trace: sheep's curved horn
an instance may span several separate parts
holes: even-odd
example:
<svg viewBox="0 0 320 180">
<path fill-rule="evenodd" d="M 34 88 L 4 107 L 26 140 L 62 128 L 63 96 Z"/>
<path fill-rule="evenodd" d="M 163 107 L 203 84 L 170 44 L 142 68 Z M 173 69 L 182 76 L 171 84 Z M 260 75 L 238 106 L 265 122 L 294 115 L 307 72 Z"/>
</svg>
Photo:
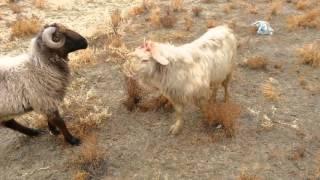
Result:
<svg viewBox="0 0 320 180">
<path fill-rule="evenodd" d="M 53 41 L 52 38 L 53 33 L 55 33 L 56 29 L 56 27 L 49 27 L 45 29 L 42 34 L 42 39 L 45 44 L 50 48 L 55 49 L 61 48 L 65 43 L 65 36 L 62 36 L 58 42 Z"/>
</svg>

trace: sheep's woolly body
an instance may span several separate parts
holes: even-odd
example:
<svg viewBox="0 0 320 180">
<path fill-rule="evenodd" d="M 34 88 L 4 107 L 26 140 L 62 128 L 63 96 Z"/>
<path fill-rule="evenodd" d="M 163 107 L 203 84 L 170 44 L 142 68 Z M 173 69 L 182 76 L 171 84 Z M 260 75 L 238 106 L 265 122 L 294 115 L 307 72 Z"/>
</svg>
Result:
<svg viewBox="0 0 320 180">
<path fill-rule="evenodd" d="M 221 26 L 216 28 L 211 29 L 198 39 L 190 43 L 178 47 L 168 44 L 155 43 L 155 48 L 159 51 L 160 55 L 169 60 L 169 64 L 164 66 L 157 64 L 157 68 L 151 72 L 142 75 L 141 78 L 145 83 L 150 83 L 154 86 L 159 88 L 165 96 L 169 97 L 174 103 L 185 104 L 192 101 L 197 104 L 200 99 L 208 99 L 212 92 L 211 87 L 219 85 L 230 75 L 233 67 L 233 58 L 236 52 L 236 46 L 237 42 L 231 30 L 225 26 Z"/>
<path fill-rule="evenodd" d="M 40 50 L 35 38 L 31 42 L 31 46 L 28 53 L 15 57 L 0 57 L 0 97 L 1 101 L 0 106 L 0 121 L 7 120 L 24 113 L 29 110 L 33 109 L 37 112 L 45 113 L 57 110 L 58 105 L 62 100 L 65 94 L 66 87 L 69 81 L 69 73 L 67 64 L 63 61 L 58 67 L 49 63 L 56 62 L 52 59 L 59 58 L 58 56 Z M 50 57 L 50 61 L 46 60 Z M 61 69 L 65 69 L 62 72 Z"/>
</svg>

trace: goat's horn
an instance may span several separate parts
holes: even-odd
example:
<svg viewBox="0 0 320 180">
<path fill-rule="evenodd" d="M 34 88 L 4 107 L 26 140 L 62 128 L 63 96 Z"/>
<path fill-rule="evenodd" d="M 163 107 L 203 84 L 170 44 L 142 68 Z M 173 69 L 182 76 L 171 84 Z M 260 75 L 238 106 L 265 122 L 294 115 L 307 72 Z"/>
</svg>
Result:
<svg viewBox="0 0 320 180">
<path fill-rule="evenodd" d="M 62 35 L 59 41 L 57 42 L 53 41 L 52 36 L 54 32 L 55 34 L 56 28 L 57 27 L 49 27 L 45 29 L 42 34 L 42 39 L 45 44 L 50 48 L 55 49 L 61 48 L 65 43 L 65 36 Z"/>
</svg>

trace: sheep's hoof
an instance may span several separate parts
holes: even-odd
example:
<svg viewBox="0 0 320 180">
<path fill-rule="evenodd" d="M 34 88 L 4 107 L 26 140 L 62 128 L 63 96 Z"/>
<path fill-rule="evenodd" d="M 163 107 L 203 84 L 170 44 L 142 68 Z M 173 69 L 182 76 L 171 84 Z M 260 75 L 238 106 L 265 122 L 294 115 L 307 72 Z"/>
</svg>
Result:
<svg viewBox="0 0 320 180">
<path fill-rule="evenodd" d="M 52 135 L 56 136 L 60 134 L 60 132 L 58 128 L 49 128 L 49 133 Z"/>
<path fill-rule="evenodd" d="M 180 130 L 181 132 L 181 127 L 183 127 L 179 124 L 175 124 L 171 126 L 169 132 L 171 133 L 169 134 L 175 135 L 179 134 Z"/>
<path fill-rule="evenodd" d="M 81 142 L 80 139 L 73 137 L 70 139 L 66 139 L 67 142 L 72 145 L 80 145 Z"/>
</svg>

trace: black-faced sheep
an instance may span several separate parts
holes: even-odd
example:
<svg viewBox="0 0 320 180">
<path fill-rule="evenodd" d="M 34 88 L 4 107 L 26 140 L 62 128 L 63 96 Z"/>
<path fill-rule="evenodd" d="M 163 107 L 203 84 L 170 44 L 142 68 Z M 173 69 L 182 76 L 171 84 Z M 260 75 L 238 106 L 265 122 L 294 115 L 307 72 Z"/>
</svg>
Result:
<svg viewBox="0 0 320 180">
<path fill-rule="evenodd" d="M 140 47 L 135 49 L 135 51 L 129 54 L 129 60 L 123 65 L 124 71 L 128 76 L 136 79 L 144 83 L 157 88 L 173 104 L 176 114 L 176 123 L 170 127 L 170 133 L 177 134 L 181 129 L 183 125 L 182 113 L 185 105 L 189 103 L 193 103 L 198 106 L 204 111 L 210 101 L 215 101 L 217 90 L 220 85 L 223 85 L 225 90 L 225 101 L 228 101 L 228 85 L 234 64 L 232 59 L 236 56 L 237 41 L 231 29 L 226 26 L 219 26 L 211 29 L 198 39 L 190 43 L 180 46 L 175 46 L 171 44 L 166 44 L 148 41 Z"/>
<path fill-rule="evenodd" d="M 29 52 L 15 57 L 0 56 L 0 123 L 4 126 L 29 136 L 35 136 L 39 135 L 39 130 L 26 127 L 15 121 L 14 118 L 30 111 L 34 111 L 46 115 L 48 122 L 48 128 L 52 134 L 57 135 L 61 131 L 66 141 L 73 145 L 78 145 L 81 141 L 72 135 L 68 130 L 64 122 L 59 113 L 58 107 L 65 95 L 67 86 L 69 82 L 70 73 L 68 65 L 68 54 L 77 50 L 87 48 L 88 44 L 86 39 L 79 34 L 67 28 L 60 24 L 52 24 L 45 26 L 37 36 L 31 40 Z"/>
</svg>

